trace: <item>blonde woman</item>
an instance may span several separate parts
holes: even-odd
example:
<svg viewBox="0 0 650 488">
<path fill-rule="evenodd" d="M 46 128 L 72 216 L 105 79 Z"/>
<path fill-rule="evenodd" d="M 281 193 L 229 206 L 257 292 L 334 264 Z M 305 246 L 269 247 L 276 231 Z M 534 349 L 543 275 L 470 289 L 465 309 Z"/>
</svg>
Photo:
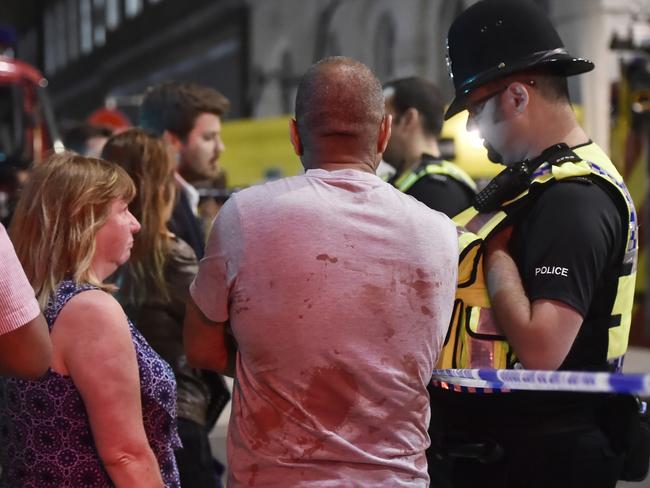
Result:
<svg viewBox="0 0 650 488">
<path fill-rule="evenodd" d="M 122 168 L 103 160 L 68 154 L 54 156 L 34 170 L 20 198 L 10 231 L 16 250 L 48 322 L 53 349 L 52 366 L 41 379 L 34 381 L 4 379 L 4 396 L 0 400 L 0 463 L 3 467 L 0 485 L 15 487 L 178 487 L 179 483 L 172 449 L 178 445 L 175 424 L 175 384 L 172 370 L 149 346 L 128 320 L 118 302 L 108 293 L 115 289 L 104 281 L 129 258 L 134 235 L 141 227 L 127 208 L 135 193 L 133 182 Z"/>
<path fill-rule="evenodd" d="M 211 424 L 210 417 L 214 419 L 223 405 L 218 399 L 229 399 L 218 374 L 189 368 L 183 351 L 182 327 L 189 287 L 198 269 L 195 253 L 191 247 L 168 230 L 167 224 L 170 218 L 175 197 L 174 160 L 162 140 L 140 129 L 132 129 L 111 137 L 104 147 L 102 156 L 124 168 L 135 183 L 138 192 L 130 205 L 130 210 L 142 224 L 141 230 L 135 237 L 131 258 L 118 274 L 120 289 L 118 298 L 139 330 L 150 344 L 172 367 L 177 378 L 178 430 L 184 448 L 175 452 L 183 488 L 221 486 L 209 446 L 208 434 Z"/>
</svg>

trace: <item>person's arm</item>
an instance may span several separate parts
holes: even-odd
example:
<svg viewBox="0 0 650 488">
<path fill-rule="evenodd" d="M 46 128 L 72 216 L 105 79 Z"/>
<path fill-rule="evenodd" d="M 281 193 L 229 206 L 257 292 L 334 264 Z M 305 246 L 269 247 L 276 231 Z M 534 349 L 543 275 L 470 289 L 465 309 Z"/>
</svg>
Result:
<svg viewBox="0 0 650 488">
<path fill-rule="evenodd" d="M 509 252 L 510 228 L 487 239 L 485 269 L 488 288 L 496 319 L 523 365 L 532 369 L 558 369 L 567 357 L 588 311 L 592 306 L 597 285 L 622 250 L 624 238 L 622 217 L 611 196 L 599 187 L 586 181 L 567 180 L 556 184 L 543 192 L 520 226 L 510 249 L 517 253 L 516 265 Z"/>
<path fill-rule="evenodd" d="M 583 318 L 575 309 L 560 301 L 543 299 L 530 302 L 526 294 L 516 265 L 509 253 L 507 247 L 512 228 L 507 228 L 487 241 L 487 246 L 485 270 L 488 289 L 493 310 L 496 320 L 523 366 L 528 369 L 543 369 L 554 370 L 560 367 L 567 355 L 579 331 Z"/>
<path fill-rule="evenodd" d="M 38 313 L 35 317 L 13 331 L 0 335 L 0 374 L 18 377 L 25 379 L 37 379 L 45 373 L 50 365 L 52 354 L 52 347 L 47 324 L 42 314 Z"/>
<path fill-rule="evenodd" d="M 201 311 L 190 296 L 187 303 L 183 337 L 185 351 L 189 365 L 193 367 L 215 371 L 231 377 L 235 377 L 235 360 L 237 352 L 237 345 L 229 329 L 228 324 L 211 321 Z"/>
<path fill-rule="evenodd" d="M 34 291 L 28 280 L 4 227 L 0 223 L 0 374 L 6 374 L 27 379 L 36 379 L 45 373 L 51 362 L 52 350 L 48 327 L 34 295 Z"/>
<path fill-rule="evenodd" d="M 198 271 L 198 262 L 194 251 L 188 244 L 178 238 L 172 243 L 170 255 L 168 255 L 165 270 L 165 278 L 168 285 L 170 297 L 169 309 L 173 315 L 175 322 L 179 328 L 182 328 L 182 324 L 185 313 L 185 309 L 189 294 L 189 288 Z"/>
<path fill-rule="evenodd" d="M 59 316 L 52 332 L 55 355 L 55 370 L 57 364 L 71 377 L 83 400 L 87 412 L 98 453 L 111 479 L 117 488 L 128 487 L 157 488 L 163 486 L 160 470 L 155 456 L 148 442 L 143 423 L 139 371 L 133 342 L 124 312 L 114 298 L 102 291 L 92 290 L 81 293 L 70 300 Z"/>
<path fill-rule="evenodd" d="M 208 241 L 204 258 L 200 261 L 197 275 L 190 287 L 190 295 L 187 302 L 183 336 L 185 353 L 189 364 L 194 367 L 218 372 L 231 377 L 235 376 L 235 362 L 238 346 L 229 324 L 229 298 L 236 279 L 238 264 L 240 262 L 243 245 L 238 211 L 235 195 L 226 202 L 215 220 Z"/>
</svg>

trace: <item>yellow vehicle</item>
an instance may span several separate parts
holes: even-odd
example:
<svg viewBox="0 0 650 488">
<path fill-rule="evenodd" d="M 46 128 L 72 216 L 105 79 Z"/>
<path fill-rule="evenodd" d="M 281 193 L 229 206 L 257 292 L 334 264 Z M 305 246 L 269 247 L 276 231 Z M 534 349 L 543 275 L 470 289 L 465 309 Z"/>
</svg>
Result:
<svg viewBox="0 0 650 488">
<path fill-rule="evenodd" d="M 226 172 L 229 187 L 245 187 L 265 180 L 270 175 L 288 176 L 298 174 L 302 171 L 300 161 L 294 152 L 289 140 L 289 125 L 290 115 L 270 118 L 239 120 L 224 123 L 223 138 L 227 147 L 221 159 L 221 164 Z M 453 140 L 454 162 L 477 180 L 486 180 L 498 173 L 500 167 L 487 161 L 486 153 L 478 133 L 465 131 L 467 112 L 462 112 L 446 122 L 443 128 L 442 137 L 448 140 Z"/>
</svg>

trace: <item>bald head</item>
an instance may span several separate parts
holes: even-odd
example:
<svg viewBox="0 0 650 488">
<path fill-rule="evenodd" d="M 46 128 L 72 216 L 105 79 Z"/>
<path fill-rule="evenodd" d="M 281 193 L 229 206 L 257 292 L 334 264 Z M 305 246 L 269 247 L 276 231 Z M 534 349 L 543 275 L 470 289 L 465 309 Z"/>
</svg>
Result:
<svg viewBox="0 0 650 488">
<path fill-rule="evenodd" d="M 322 60 L 311 67 L 301 79 L 296 98 L 295 113 L 298 131 L 304 152 L 303 162 L 313 156 L 319 157 L 323 152 L 336 152 L 337 148 L 346 148 L 346 152 L 355 151 L 373 158 L 377 153 L 377 140 L 384 114 L 384 103 L 381 84 L 367 66 L 353 59 L 344 57 L 331 57 Z"/>
</svg>

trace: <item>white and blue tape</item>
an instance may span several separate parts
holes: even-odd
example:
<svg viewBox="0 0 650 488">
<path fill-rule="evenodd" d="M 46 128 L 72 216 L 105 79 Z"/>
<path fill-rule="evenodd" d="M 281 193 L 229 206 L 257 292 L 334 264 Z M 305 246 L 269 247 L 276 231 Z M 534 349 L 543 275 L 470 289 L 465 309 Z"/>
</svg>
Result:
<svg viewBox="0 0 650 488">
<path fill-rule="evenodd" d="M 441 369 L 434 370 L 432 380 L 436 383 L 446 383 L 464 388 L 488 389 L 496 391 L 515 390 L 557 391 L 595 393 L 619 393 L 634 394 L 642 396 L 650 396 L 650 374 L 629 374 L 598 372 L 553 371 L 531 370 L 458 369 Z"/>
</svg>

